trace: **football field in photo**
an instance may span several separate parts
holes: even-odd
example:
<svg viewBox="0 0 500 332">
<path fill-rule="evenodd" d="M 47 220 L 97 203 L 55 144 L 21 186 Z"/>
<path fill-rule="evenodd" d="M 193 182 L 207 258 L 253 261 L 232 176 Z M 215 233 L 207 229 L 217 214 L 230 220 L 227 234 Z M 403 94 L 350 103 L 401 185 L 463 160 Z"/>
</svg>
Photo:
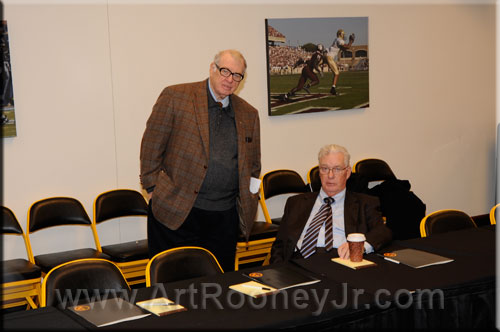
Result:
<svg viewBox="0 0 500 332">
<path fill-rule="evenodd" d="M 284 95 L 297 85 L 301 74 L 281 75 L 270 75 L 270 89 L 269 98 L 270 110 L 269 115 L 281 115 L 338 110 L 344 110 L 361 108 L 365 108 L 369 106 L 369 71 L 347 71 L 341 72 L 336 87 L 337 95 L 331 95 L 330 90 L 333 76 L 331 72 L 323 73 L 323 77 L 319 76 L 320 83 L 310 88 L 310 94 L 303 89 L 286 99 Z"/>
<path fill-rule="evenodd" d="M 7 106 L 2 108 L 2 114 L 6 115 L 6 119 L 5 123 L 2 123 L 2 137 L 13 137 L 17 136 L 16 128 L 15 115 L 15 111 L 13 106 Z"/>
</svg>

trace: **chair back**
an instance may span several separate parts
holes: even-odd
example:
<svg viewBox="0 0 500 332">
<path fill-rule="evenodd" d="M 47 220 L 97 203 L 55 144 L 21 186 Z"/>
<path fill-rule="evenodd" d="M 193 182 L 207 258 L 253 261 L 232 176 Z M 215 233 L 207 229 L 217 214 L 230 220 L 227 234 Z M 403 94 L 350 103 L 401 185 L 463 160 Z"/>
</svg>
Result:
<svg viewBox="0 0 500 332">
<path fill-rule="evenodd" d="M 496 225 L 496 220 L 498 216 L 499 212 L 498 206 L 499 208 L 500 204 L 500 203 L 492 207 L 489 214 L 490 224 L 492 225 Z"/>
<path fill-rule="evenodd" d="M 53 197 L 51 198 L 43 199 L 36 202 L 29 208 L 28 219 L 28 233 L 32 233 L 42 229 L 55 226 L 70 225 L 91 225 L 91 220 L 81 203 L 77 199 L 70 197 Z"/>
<path fill-rule="evenodd" d="M 420 229 L 421 237 L 425 237 L 432 234 L 443 233 L 451 231 L 458 230 L 466 228 L 473 228 L 477 227 L 475 223 L 471 217 L 463 211 L 450 209 L 436 211 L 428 215 L 423 218 L 420 225 Z"/>
<path fill-rule="evenodd" d="M 23 239 L 25 245 L 27 257 L 30 262 L 34 264 L 34 260 L 30 245 L 22 228 L 17 218 L 11 209 L 4 206 L 2 206 L 2 221 L 1 234 L 7 234 L 21 236 Z"/>
<path fill-rule="evenodd" d="M 115 190 L 107 191 L 97 196 L 94 202 L 94 222 L 99 223 L 112 219 L 127 216 L 148 216 L 148 205 L 142 194 L 137 191 L 128 189 L 117 189 Z"/>
<path fill-rule="evenodd" d="M 306 185 L 303 179 L 296 171 L 287 169 L 279 169 L 281 170 L 276 170 L 266 173 L 262 178 L 260 189 L 260 204 L 266 220 L 266 222 L 270 223 L 274 222 L 271 218 L 267 207 L 266 200 L 272 197 L 285 194 L 294 194 L 308 192 L 310 191 L 309 186 Z"/>
<path fill-rule="evenodd" d="M 159 253 L 150 260 L 146 268 L 146 286 L 148 287 L 157 283 L 165 283 L 194 278 L 219 274 L 224 273 L 215 256 L 209 251 L 200 247 L 179 247 L 177 248 L 169 249 Z"/>
<path fill-rule="evenodd" d="M 42 284 L 42 297 L 41 306 L 55 306 L 64 307 L 76 305 L 78 303 L 86 303 L 96 300 L 119 296 L 130 289 L 120 269 L 112 262 L 104 259 L 92 258 L 86 258 L 67 262 L 59 265 L 50 270 L 45 277 Z"/>
<path fill-rule="evenodd" d="M 321 188 L 321 181 L 319 173 L 319 166 L 317 165 L 308 170 L 307 177 L 308 184 L 310 188 L 310 191 L 319 191 Z"/>
<path fill-rule="evenodd" d="M 30 206 L 28 213 L 26 237 L 30 248 L 33 248 L 31 241 L 31 234 L 44 229 L 59 226 L 87 226 L 91 230 L 96 249 L 90 248 L 77 248 L 67 251 L 35 255 L 34 262 L 41 267 L 45 273 L 64 262 L 78 259 L 89 258 L 100 258 L 107 259 L 110 257 L 100 252 L 100 247 L 97 231 L 95 226 L 92 222 L 85 209 L 78 199 L 70 197 L 53 197 L 37 201 Z"/>
<path fill-rule="evenodd" d="M 375 181 L 380 181 L 384 180 L 395 179 L 396 177 L 389 165 L 383 160 L 374 158 L 370 158 L 366 159 L 363 159 L 356 162 L 353 167 L 353 173 L 357 173 L 364 176 L 368 182 Z"/>
<path fill-rule="evenodd" d="M 2 221 L 1 234 L 11 234 L 22 235 L 23 231 L 14 213 L 8 208 L 4 206 L 1 207 L 2 211 Z"/>
</svg>

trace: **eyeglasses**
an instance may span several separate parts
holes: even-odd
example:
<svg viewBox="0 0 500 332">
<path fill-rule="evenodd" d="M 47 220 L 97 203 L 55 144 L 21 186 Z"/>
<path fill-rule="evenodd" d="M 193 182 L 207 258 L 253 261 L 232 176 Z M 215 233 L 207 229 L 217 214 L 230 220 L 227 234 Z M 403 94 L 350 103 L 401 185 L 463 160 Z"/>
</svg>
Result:
<svg viewBox="0 0 500 332">
<path fill-rule="evenodd" d="M 329 174 L 331 170 L 334 174 L 338 174 L 347 169 L 347 166 L 342 168 L 343 167 L 336 166 L 338 167 L 333 167 L 331 168 L 323 166 L 320 166 L 319 168 L 319 172 L 322 174 Z"/>
<path fill-rule="evenodd" d="M 223 77 L 227 77 L 232 76 L 232 77 L 235 82 L 239 82 L 243 80 L 244 76 L 243 74 L 238 73 L 234 73 L 228 69 L 224 67 L 220 67 L 216 64 L 215 64 L 220 73 Z"/>
</svg>

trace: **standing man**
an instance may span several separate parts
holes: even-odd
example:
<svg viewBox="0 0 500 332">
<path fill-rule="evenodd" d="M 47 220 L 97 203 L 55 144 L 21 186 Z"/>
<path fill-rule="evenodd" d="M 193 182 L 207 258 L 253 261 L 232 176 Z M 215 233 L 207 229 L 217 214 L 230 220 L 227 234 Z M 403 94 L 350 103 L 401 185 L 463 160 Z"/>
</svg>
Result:
<svg viewBox="0 0 500 332">
<path fill-rule="evenodd" d="M 369 253 L 382 247 L 392 239 L 392 233 L 383 222 L 378 197 L 352 192 L 346 190 L 346 183 L 351 173 L 350 156 L 347 150 L 341 146 L 332 144 L 322 147 L 318 155 L 320 179 L 322 186 L 320 191 L 301 194 L 288 198 L 278 233 L 271 252 L 271 263 L 284 261 L 295 258 L 307 258 L 317 252 L 327 252 L 336 248 L 339 258 L 349 259 L 348 244 L 345 239 L 349 233 L 365 233 L 365 252 Z"/>
<path fill-rule="evenodd" d="M 333 42 L 326 56 L 326 61 L 329 67 L 333 74 L 332 86 L 329 92 L 333 95 L 337 95 L 336 89 L 336 85 L 339 77 L 340 72 L 338 68 L 337 63 L 340 59 L 340 53 L 351 48 L 351 46 L 355 39 L 355 35 L 353 32 L 349 37 L 349 42 L 346 44 L 344 37 L 345 34 L 343 29 L 339 29 L 337 32 L 337 36 Z"/>
<path fill-rule="evenodd" d="M 224 271 L 233 271 L 237 239 L 240 231 L 248 238 L 256 215 L 258 199 L 257 194 L 261 165 L 259 112 L 244 100 L 233 94 L 244 77 L 247 65 L 243 55 L 235 50 L 225 50 L 218 53 L 209 67 L 209 78 L 203 81 L 166 87 L 159 97 L 147 122 L 141 145 L 141 184 L 149 192 L 148 243 L 151 257 L 164 250 L 182 246 L 200 246 L 210 251 L 216 256 Z"/>
</svg>

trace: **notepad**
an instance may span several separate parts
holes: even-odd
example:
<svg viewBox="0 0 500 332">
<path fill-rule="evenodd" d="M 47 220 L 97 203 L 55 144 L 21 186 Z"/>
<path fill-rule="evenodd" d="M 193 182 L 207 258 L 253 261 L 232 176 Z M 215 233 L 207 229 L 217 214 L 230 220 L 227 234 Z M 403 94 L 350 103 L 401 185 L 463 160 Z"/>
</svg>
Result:
<svg viewBox="0 0 500 332">
<path fill-rule="evenodd" d="M 413 249 L 407 248 L 383 254 L 384 259 L 397 263 L 401 263 L 409 266 L 415 268 L 421 268 L 429 266 L 448 263 L 454 261 L 454 260 L 446 257 L 424 251 Z"/>
<path fill-rule="evenodd" d="M 373 262 L 364 259 L 360 262 L 353 262 L 349 259 L 335 258 L 331 258 L 332 261 L 348 267 L 352 269 L 359 269 L 374 266 L 378 265 L 377 264 Z"/>
<path fill-rule="evenodd" d="M 107 300 L 93 302 L 88 304 L 84 304 L 71 307 L 68 309 L 82 317 L 97 327 L 101 327 L 127 321 L 141 318 L 151 315 L 138 307 L 120 298 L 105 299 Z"/>
<path fill-rule="evenodd" d="M 275 288 L 253 281 L 246 282 L 229 286 L 229 288 L 239 292 L 256 298 L 272 294 L 278 292 L 279 290 Z"/>
<path fill-rule="evenodd" d="M 165 316 L 165 315 L 187 310 L 187 308 L 168 299 L 164 297 L 157 298 L 138 302 L 137 301 L 136 305 L 158 316 Z"/>
</svg>

